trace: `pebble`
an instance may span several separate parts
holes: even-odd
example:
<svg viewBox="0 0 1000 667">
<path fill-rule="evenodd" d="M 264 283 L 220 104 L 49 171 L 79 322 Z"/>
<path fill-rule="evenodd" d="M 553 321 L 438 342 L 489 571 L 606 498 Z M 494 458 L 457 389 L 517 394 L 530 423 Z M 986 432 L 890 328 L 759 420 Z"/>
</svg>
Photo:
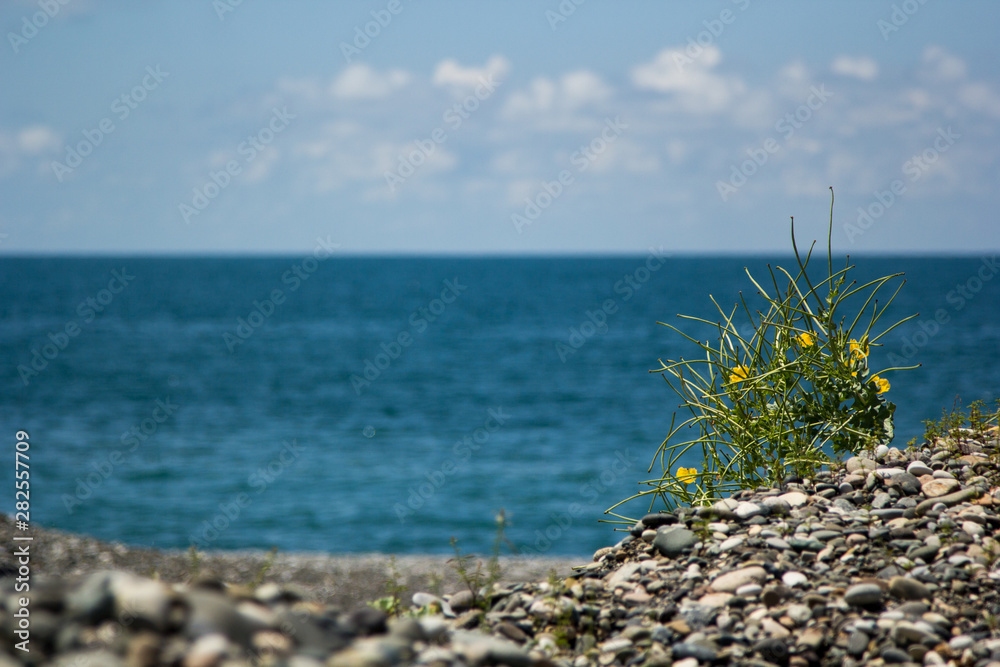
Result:
<svg viewBox="0 0 1000 667">
<path fill-rule="evenodd" d="M 658 550 L 660 554 L 668 558 L 676 557 L 691 549 L 699 541 L 697 535 L 693 532 L 685 528 L 675 527 L 664 527 L 657 530 L 657 534 L 652 544 Z"/>
<path fill-rule="evenodd" d="M 714 591 L 721 592 L 734 592 L 741 587 L 753 583 L 760 584 L 764 582 L 767 577 L 767 573 L 761 566 L 752 566 L 723 574 L 715 578 L 711 583 L 711 587 Z"/>
<path fill-rule="evenodd" d="M 924 495 L 928 498 L 936 498 L 949 494 L 958 489 L 961 485 L 956 479 L 947 479 L 934 478 L 923 483 L 921 489 Z"/>
<path fill-rule="evenodd" d="M 782 582 L 789 587 L 794 587 L 802 585 L 808 581 L 808 577 L 803 573 L 794 571 L 790 571 L 782 574 Z"/>
<path fill-rule="evenodd" d="M 392 618 L 367 605 L 348 611 L 323 606 L 277 577 L 255 589 L 157 581 L 122 572 L 100 572 L 69 581 L 32 574 L 33 664 L 149 667 L 166 663 L 186 667 L 248 667 L 254 663 L 298 667 L 393 667 L 411 664 L 434 666 L 591 667 L 732 665 L 798 667 L 876 664 L 954 665 L 958 667 L 1000 667 L 1000 626 L 986 620 L 1000 608 L 1000 471 L 988 463 L 998 454 L 997 442 L 984 440 L 966 445 L 977 457 L 926 443 L 914 451 L 880 447 L 874 457 L 851 457 L 844 471 L 819 471 L 812 479 L 788 478 L 781 488 L 744 491 L 706 506 L 645 515 L 626 540 L 601 550 L 567 578 L 498 588 L 489 609 L 480 609 L 468 590 L 440 596 L 417 592 L 403 616 Z M 0 616 L 13 607 L 13 578 L 6 578 L 0 595 Z M 0 667 L 16 664 L 8 644 L 0 650 Z M 130 610 L 130 624 L 114 624 L 123 610 Z"/>
<path fill-rule="evenodd" d="M 870 606 L 880 604 L 883 596 L 882 589 L 877 584 L 871 583 L 857 584 L 848 588 L 844 595 L 844 600 L 847 604 L 857 606 Z"/>
<path fill-rule="evenodd" d="M 889 579 L 889 593 L 895 597 L 904 600 L 919 600 L 926 599 L 931 597 L 931 593 L 926 585 L 915 579 L 907 577 L 897 576 Z"/>
</svg>

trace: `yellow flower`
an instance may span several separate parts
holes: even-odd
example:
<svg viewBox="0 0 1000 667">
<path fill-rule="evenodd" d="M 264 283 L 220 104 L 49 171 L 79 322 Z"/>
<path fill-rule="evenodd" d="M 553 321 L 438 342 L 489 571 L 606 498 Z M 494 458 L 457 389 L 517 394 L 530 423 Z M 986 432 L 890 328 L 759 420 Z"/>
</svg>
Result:
<svg viewBox="0 0 1000 667">
<path fill-rule="evenodd" d="M 890 383 L 887 380 L 876 375 L 871 378 L 871 382 L 875 383 L 878 387 L 877 393 L 883 393 L 889 391 L 891 387 Z"/>
<path fill-rule="evenodd" d="M 732 383 L 741 382 L 747 380 L 749 376 L 749 370 L 746 366 L 738 365 L 733 368 L 733 372 L 729 376 L 729 382 Z"/>
<path fill-rule="evenodd" d="M 863 345 L 856 340 L 852 339 L 849 341 L 850 357 L 853 359 L 865 359 L 868 355 L 868 345 L 861 346 Z"/>
<path fill-rule="evenodd" d="M 697 469 L 693 468 L 687 468 L 679 467 L 677 473 L 677 479 L 684 484 L 689 484 L 697 480 Z"/>
<path fill-rule="evenodd" d="M 797 335 L 796 339 L 802 347 L 809 347 L 814 345 L 814 339 L 812 335 L 807 332 Z"/>
</svg>

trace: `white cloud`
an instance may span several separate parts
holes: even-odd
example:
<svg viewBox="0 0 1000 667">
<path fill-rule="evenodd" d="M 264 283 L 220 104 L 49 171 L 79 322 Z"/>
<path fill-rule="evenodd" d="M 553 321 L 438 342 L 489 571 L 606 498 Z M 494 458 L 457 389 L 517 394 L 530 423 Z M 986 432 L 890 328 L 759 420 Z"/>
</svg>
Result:
<svg viewBox="0 0 1000 667">
<path fill-rule="evenodd" d="M 961 87 L 958 95 L 959 101 L 969 108 L 983 113 L 996 118 L 1000 118 L 1000 97 L 992 87 L 985 83 L 969 83 Z"/>
<path fill-rule="evenodd" d="M 830 64 L 831 71 L 836 74 L 856 78 L 865 81 L 870 81 L 875 79 L 878 74 L 878 65 L 873 59 L 866 57 L 861 57 L 853 58 L 849 56 L 839 56 Z"/>
<path fill-rule="evenodd" d="M 474 88 L 484 82 L 502 80 L 510 68 L 510 64 L 503 56 L 493 55 L 483 67 L 462 67 L 455 59 L 447 59 L 440 62 L 435 69 L 432 79 L 433 84 L 437 86 L 448 86 L 461 89 Z"/>
<path fill-rule="evenodd" d="M 25 153 L 29 155 L 58 150 L 61 146 L 61 142 L 57 135 L 49 128 L 41 125 L 37 125 L 24 128 L 18 134 L 17 138 L 20 149 Z"/>
<path fill-rule="evenodd" d="M 955 81 L 965 79 L 967 69 L 963 60 L 947 52 L 943 48 L 936 46 L 930 46 L 925 49 L 922 59 L 924 66 L 923 72 L 927 78 L 937 82 Z"/>
<path fill-rule="evenodd" d="M 510 118 L 533 116 L 550 111 L 571 112 L 585 107 L 598 105 L 611 97 L 612 89 L 597 75 L 585 69 L 564 74 L 557 82 L 545 77 L 539 77 L 533 80 L 526 89 L 512 93 L 506 101 L 503 111 L 504 115 Z M 572 119 L 563 119 L 569 124 Z"/>
<path fill-rule="evenodd" d="M 336 191 L 353 184 L 370 185 L 365 195 L 366 200 L 391 197 L 391 193 L 386 183 L 385 174 L 389 172 L 396 173 L 401 159 L 420 151 L 422 159 L 412 177 L 408 177 L 400 188 L 402 192 L 422 193 L 417 181 L 424 175 L 451 171 L 457 164 L 459 157 L 437 144 L 429 155 L 419 150 L 413 141 L 401 142 L 382 139 L 378 132 L 352 121 L 338 121 L 325 124 L 310 139 L 300 141 L 292 150 L 292 158 L 304 162 L 303 168 L 307 179 L 313 182 L 318 192 Z M 411 164 L 418 163 L 411 159 Z"/>
<path fill-rule="evenodd" d="M 343 99 L 378 99 L 387 97 L 396 90 L 408 84 L 411 78 L 407 72 L 397 69 L 380 73 L 365 64 L 358 63 L 350 65 L 335 79 L 331 87 L 331 92 L 337 97 Z"/>
<path fill-rule="evenodd" d="M 735 77 L 722 76 L 711 71 L 721 62 L 721 53 L 716 46 L 710 44 L 694 62 L 679 49 L 663 49 L 653 61 L 636 66 L 631 73 L 632 83 L 636 88 L 674 95 L 684 109 L 693 113 L 717 112 L 729 108 L 735 97 L 745 92 L 746 88 L 742 81 Z"/>
</svg>

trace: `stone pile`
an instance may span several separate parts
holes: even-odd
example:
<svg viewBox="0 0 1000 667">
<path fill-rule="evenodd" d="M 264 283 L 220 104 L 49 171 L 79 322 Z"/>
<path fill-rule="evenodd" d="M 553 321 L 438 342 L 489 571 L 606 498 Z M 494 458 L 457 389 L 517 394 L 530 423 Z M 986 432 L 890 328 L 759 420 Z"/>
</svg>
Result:
<svg viewBox="0 0 1000 667">
<path fill-rule="evenodd" d="M 74 582 L 54 579 L 35 582 L 32 606 L 32 653 L 20 654 L 13 647 L 12 588 L 6 585 L 2 616 L 4 652 L 0 665 L 24 663 L 113 667 L 275 665 L 293 667 L 390 667 L 395 665 L 561 667 L 744 665 L 751 666 L 953 665 L 957 667 L 1000 667 L 1000 455 L 994 435 L 905 451 L 885 447 L 807 480 L 790 478 L 781 488 L 744 491 L 710 506 L 646 515 L 618 545 L 601 550 L 571 576 L 440 597 L 418 592 L 408 613 L 392 618 L 369 606 L 346 612 L 311 601 L 296 587 L 265 584 L 254 590 L 210 580 L 175 586 L 121 572 L 97 572 Z"/>
</svg>

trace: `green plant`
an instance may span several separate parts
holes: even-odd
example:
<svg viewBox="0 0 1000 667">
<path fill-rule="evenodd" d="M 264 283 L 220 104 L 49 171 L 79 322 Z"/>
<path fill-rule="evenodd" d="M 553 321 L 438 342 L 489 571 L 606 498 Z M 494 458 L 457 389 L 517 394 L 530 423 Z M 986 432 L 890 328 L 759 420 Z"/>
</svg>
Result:
<svg viewBox="0 0 1000 667">
<path fill-rule="evenodd" d="M 388 595 L 370 602 L 367 605 L 383 611 L 390 616 L 396 616 L 402 611 L 402 601 L 401 594 L 407 590 L 407 586 L 401 583 L 399 573 L 395 556 L 390 556 L 388 578 L 384 585 L 385 591 Z"/>
<path fill-rule="evenodd" d="M 681 400 L 680 408 L 691 414 L 678 425 L 675 412 L 668 433 L 649 467 L 650 472 L 659 460 L 662 475 L 639 483 L 651 487 L 615 505 L 606 512 L 630 522 L 611 510 L 635 498 L 650 495 L 650 512 L 658 498 L 669 508 L 679 504 L 703 504 L 730 491 L 777 485 L 790 473 L 806 477 L 831 461 L 828 448 L 838 457 L 892 441 L 894 405 L 882 396 L 891 387 L 882 375 L 903 368 L 886 368 L 873 373 L 868 365 L 869 350 L 888 332 L 916 315 L 909 316 L 877 332 L 876 327 L 905 281 L 901 281 L 884 306 L 875 298 L 878 291 L 903 274 L 893 274 L 858 285 L 846 279 L 853 265 L 834 272 L 832 254 L 833 193 L 831 188 L 827 276 L 817 283 L 807 270 L 815 242 L 803 259 L 798 250 L 792 218 L 791 236 L 797 269 L 769 268 L 770 285 L 765 287 L 746 271 L 761 300 L 762 309 L 752 310 L 741 292 L 739 302 L 728 313 L 710 296 L 722 319 L 717 322 L 679 314 L 680 318 L 712 327 L 718 335 L 717 343 L 702 342 L 669 324 L 664 324 L 697 347 L 704 358 L 669 360 L 650 372 L 660 373 Z M 702 469 L 677 468 L 693 454 L 700 448 Z M 744 338 L 737 325 L 744 314 L 753 325 L 753 334 Z M 845 314 L 850 299 L 865 300 L 853 318 Z M 681 442 L 672 442 L 681 429 L 694 429 L 695 437 Z"/>
<path fill-rule="evenodd" d="M 189 573 L 188 580 L 195 580 L 201 571 L 201 557 L 197 550 L 196 546 L 193 543 L 188 550 L 188 567 Z"/>
<path fill-rule="evenodd" d="M 278 550 L 277 546 L 272 546 L 255 575 L 254 580 L 250 584 L 250 589 L 254 590 L 262 584 L 267 573 L 273 566 Z"/>
<path fill-rule="evenodd" d="M 997 410 L 991 414 L 988 410 L 986 402 L 978 399 L 969 404 L 968 415 L 962 407 L 960 398 L 956 397 L 950 412 L 946 409 L 942 409 L 942 417 L 938 420 L 926 420 L 922 422 L 925 428 L 925 439 L 932 443 L 938 440 L 947 438 L 958 440 L 966 436 L 964 429 L 968 428 L 973 434 L 983 434 L 1000 422 L 1000 399 L 996 400 Z"/>
<path fill-rule="evenodd" d="M 457 544 L 456 538 L 452 537 L 450 543 L 455 552 L 455 558 L 449 559 L 449 563 L 472 594 L 473 598 L 473 605 L 488 611 L 491 607 L 493 588 L 500 578 L 501 572 L 499 557 L 501 545 L 504 541 L 504 532 L 506 525 L 505 512 L 501 508 L 496 518 L 497 530 L 491 555 L 484 569 L 483 561 L 478 560 L 474 554 L 462 554 Z"/>
</svg>

